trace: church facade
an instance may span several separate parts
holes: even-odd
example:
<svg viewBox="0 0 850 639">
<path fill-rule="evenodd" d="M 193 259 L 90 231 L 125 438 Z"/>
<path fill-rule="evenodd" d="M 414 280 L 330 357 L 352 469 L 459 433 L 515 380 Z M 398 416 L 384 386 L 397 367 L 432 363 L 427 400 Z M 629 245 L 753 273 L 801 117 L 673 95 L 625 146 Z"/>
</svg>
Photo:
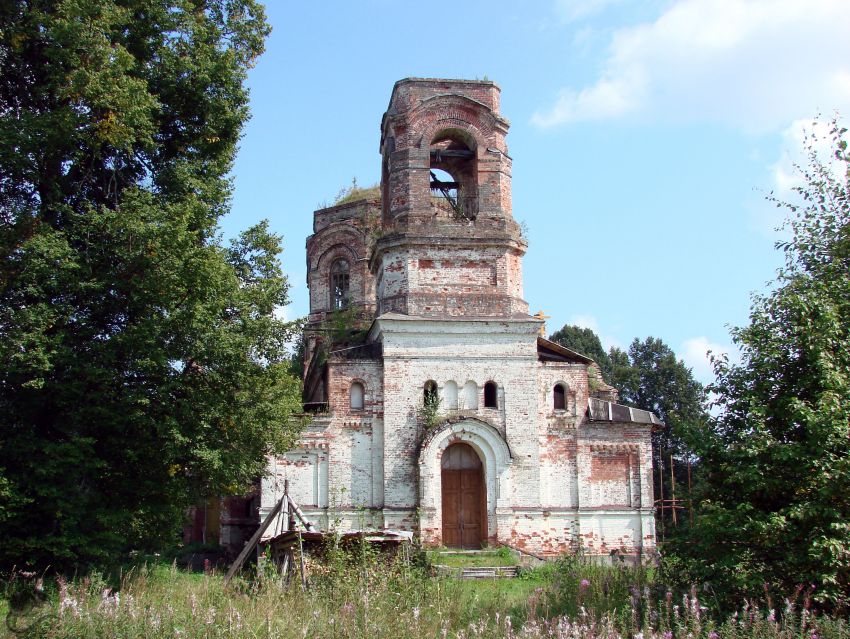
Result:
<svg viewBox="0 0 850 639">
<path fill-rule="evenodd" d="M 262 483 L 260 517 L 264 517 L 280 497 L 284 488 L 320 528 L 411 530 L 426 545 L 472 548 L 502 544 L 542 556 L 582 550 L 585 554 L 643 556 L 655 550 L 650 432 L 659 422 L 652 413 L 616 404 L 616 390 L 605 384 L 593 360 L 542 338 L 543 318 L 531 315 L 523 294 L 522 259 L 528 245 L 511 213 L 511 161 L 505 139 L 509 125 L 499 112 L 499 89 L 493 82 L 409 78 L 396 83 L 381 123 L 381 190 L 314 212 L 314 233 L 306 240 L 310 313 L 304 336 L 304 401 L 309 420 L 294 450 L 271 459 Z"/>
</svg>

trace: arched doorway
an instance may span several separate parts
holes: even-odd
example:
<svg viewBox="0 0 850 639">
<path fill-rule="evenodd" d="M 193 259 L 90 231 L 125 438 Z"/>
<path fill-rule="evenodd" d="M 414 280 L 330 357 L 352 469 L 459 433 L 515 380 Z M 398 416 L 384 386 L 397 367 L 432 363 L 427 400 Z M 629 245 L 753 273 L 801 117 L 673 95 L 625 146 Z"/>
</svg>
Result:
<svg viewBox="0 0 850 639">
<path fill-rule="evenodd" d="M 486 506 L 483 466 L 480 458 L 472 447 L 463 443 L 455 443 L 446 448 L 441 458 L 441 478 L 443 542 L 444 546 L 475 549 L 480 548 L 487 535 Z"/>
</svg>

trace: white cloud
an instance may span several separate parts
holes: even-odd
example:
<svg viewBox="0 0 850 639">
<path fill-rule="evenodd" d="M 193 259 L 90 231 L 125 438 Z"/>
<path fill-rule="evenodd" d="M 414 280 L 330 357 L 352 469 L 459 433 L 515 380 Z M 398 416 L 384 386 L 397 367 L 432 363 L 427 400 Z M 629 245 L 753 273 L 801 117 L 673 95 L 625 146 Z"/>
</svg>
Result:
<svg viewBox="0 0 850 639">
<path fill-rule="evenodd" d="M 804 184 L 803 175 L 794 167 L 799 166 L 805 168 L 808 162 L 805 146 L 809 142 L 820 159 L 828 166 L 832 167 L 834 173 L 843 167 L 843 163 L 834 158 L 829 132 L 831 125 L 829 119 L 822 118 L 816 121 L 809 119 L 800 119 L 796 120 L 782 132 L 782 149 L 780 157 L 770 168 L 773 178 L 776 195 L 782 199 L 786 199 L 793 196 L 793 189 Z"/>
<path fill-rule="evenodd" d="M 575 122 L 617 118 L 629 115 L 677 121 L 715 121 L 752 131 L 771 131 L 784 127 L 793 119 L 820 111 L 847 110 L 850 103 L 850 40 L 845 33 L 850 22 L 850 1 L 840 0 L 678 0 L 653 22 L 615 30 L 598 80 L 582 88 L 567 87 L 561 91 L 554 105 L 534 113 L 533 122 L 542 128 Z M 594 6 L 597 2 L 575 2 L 575 11 Z"/>
<path fill-rule="evenodd" d="M 718 357 L 724 353 L 728 355 L 731 361 L 738 362 L 737 352 L 732 346 L 712 342 L 704 336 L 698 336 L 685 340 L 680 351 L 680 356 L 687 366 L 691 368 L 695 378 L 704 384 L 714 381 L 714 376 L 709 353 L 714 357 Z"/>
<path fill-rule="evenodd" d="M 804 185 L 803 174 L 795 167 L 808 168 L 809 163 L 806 146 L 810 144 L 822 163 L 832 169 L 834 175 L 839 176 L 845 165 L 835 158 L 830 136 L 831 120 L 834 114 L 824 113 L 819 120 L 814 121 L 810 118 L 795 120 L 781 132 L 780 151 L 777 159 L 771 164 L 765 164 L 766 173 L 771 183 L 770 191 L 779 201 L 797 205 L 803 204 L 802 198 L 793 189 Z M 790 238 L 790 230 L 782 225 L 790 214 L 786 207 L 778 207 L 773 203 L 760 198 L 758 202 L 748 204 L 752 229 L 777 242 Z"/>
</svg>

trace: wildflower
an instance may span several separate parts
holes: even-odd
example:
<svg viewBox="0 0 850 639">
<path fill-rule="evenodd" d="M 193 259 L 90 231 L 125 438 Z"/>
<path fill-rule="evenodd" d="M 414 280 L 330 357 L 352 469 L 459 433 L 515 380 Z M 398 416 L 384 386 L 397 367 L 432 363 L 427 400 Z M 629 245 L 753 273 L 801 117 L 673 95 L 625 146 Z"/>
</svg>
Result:
<svg viewBox="0 0 850 639">
<path fill-rule="evenodd" d="M 582 579 L 580 583 L 580 585 L 581 589 L 585 589 L 589 587 L 590 585 L 590 581 L 586 579 Z"/>
<path fill-rule="evenodd" d="M 415 606 L 412 610 L 414 621 L 418 622 L 420 614 L 420 610 L 418 606 Z"/>
<path fill-rule="evenodd" d="M 713 630 L 709 632 L 708 639 L 718 639 L 718 633 L 715 631 Z"/>
<path fill-rule="evenodd" d="M 673 639 L 673 632 L 669 630 L 663 633 L 663 639 Z"/>
</svg>

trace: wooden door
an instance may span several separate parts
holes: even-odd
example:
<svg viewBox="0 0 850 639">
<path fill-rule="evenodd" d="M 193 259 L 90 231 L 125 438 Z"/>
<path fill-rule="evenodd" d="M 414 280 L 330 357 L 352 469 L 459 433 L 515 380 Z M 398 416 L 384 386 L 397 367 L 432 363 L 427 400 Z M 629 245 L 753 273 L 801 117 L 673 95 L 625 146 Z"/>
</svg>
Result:
<svg viewBox="0 0 850 639">
<path fill-rule="evenodd" d="M 486 505 L 483 481 L 482 463 L 476 452 L 467 444 L 454 444 L 444 451 L 441 462 L 443 544 L 448 547 L 471 548 L 480 548 L 486 536 Z"/>
</svg>

